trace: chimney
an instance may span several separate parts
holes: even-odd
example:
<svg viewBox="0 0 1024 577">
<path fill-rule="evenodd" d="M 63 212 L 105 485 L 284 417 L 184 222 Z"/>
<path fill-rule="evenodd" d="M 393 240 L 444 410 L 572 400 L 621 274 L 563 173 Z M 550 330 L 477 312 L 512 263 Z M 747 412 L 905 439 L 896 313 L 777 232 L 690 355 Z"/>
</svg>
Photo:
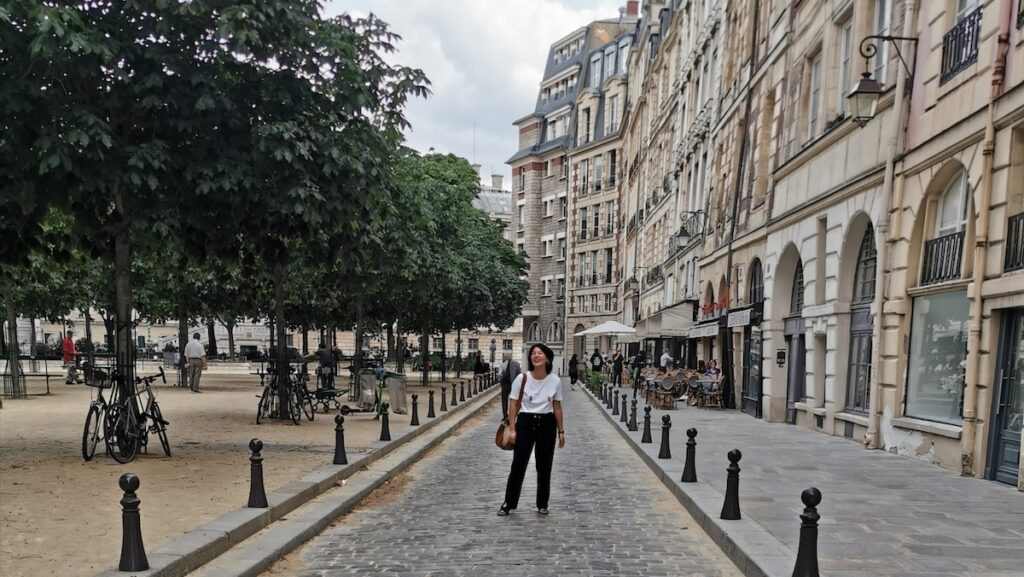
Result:
<svg viewBox="0 0 1024 577">
<path fill-rule="evenodd" d="M 638 14 L 638 10 L 639 0 L 627 0 L 626 5 L 626 15 L 629 17 L 636 17 Z"/>
<path fill-rule="evenodd" d="M 479 178 L 480 175 L 481 167 L 481 165 L 477 163 L 473 163 L 475 164 L 472 164 L 472 167 Z"/>
<path fill-rule="evenodd" d="M 503 174 L 492 174 L 491 179 L 492 177 L 492 187 L 501 191 L 503 183 Z"/>
</svg>

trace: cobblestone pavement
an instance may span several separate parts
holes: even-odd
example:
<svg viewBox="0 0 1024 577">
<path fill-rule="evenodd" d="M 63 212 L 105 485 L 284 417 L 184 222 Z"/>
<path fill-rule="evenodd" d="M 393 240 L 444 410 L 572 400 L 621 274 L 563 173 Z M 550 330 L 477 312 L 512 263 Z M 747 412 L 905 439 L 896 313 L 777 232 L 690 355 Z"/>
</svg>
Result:
<svg viewBox="0 0 1024 577">
<path fill-rule="evenodd" d="M 696 462 L 699 481 L 725 493 L 727 452 L 735 447 L 741 450 L 740 499 L 743 517 L 757 522 L 795 552 L 799 538 L 800 492 L 811 485 L 821 489 L 819 555 L 822 573 L 831 577 L 903 576 L 908 577 L 1024 577 L 1024 495 L 1009 485 L 962 476 L 935 465 L 881 451 L 867 451 L 858 443 L 795 426 L 759 421 L 739 412 L 679 406 L 676 410 L 652 410 L 654 444 L 640 446 L 656 457 L 659 448 L 662 415 L 670 414 L 672 460 L 656 461 L 663 470 L 671 469 L 677 479 L 685 461 L 685 430 L 693 426 L 698 430 Z M 639 442 L 641 432 L 628 434 Z"/>
<path fill-rule="evenodd" d="M 519 510 L 506 519 L 495 516 L 502 499 L 512 454 L 494 448 L 493 435 L 500 413 L 500 404 L 490 409 L 397 479 L 388 493 L 370 498 L 370 502 L 343 518 L 292 555 L 285 573 L 307 577 L 334 575 L 542 576 L 739 576 L 739 572 L 597 412 L 581 391 L 565 393 L 567 448 L 556 451 L 549 517 L 540 517 L 533 509 L 537 479 L 532 465 L 527 475 Z M 282 574 L 278 566 L 269 573 Z"/>
</svg>

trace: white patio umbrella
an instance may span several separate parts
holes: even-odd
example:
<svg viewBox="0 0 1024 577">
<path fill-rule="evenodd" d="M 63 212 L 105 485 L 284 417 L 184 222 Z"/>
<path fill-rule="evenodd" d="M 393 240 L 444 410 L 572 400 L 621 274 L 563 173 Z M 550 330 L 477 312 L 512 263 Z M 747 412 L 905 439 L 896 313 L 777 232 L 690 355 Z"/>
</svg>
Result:
<svg viewBox="0 0 1024 577">
<path fill-rule="evenodd" d="M 619 335 L 634 335 L 637 331 L 633 328 L 625 325 L 616 321 L 609 321 L 579 332 L 573 336 L 604 335 L 612 336 Z"/>
</svg>

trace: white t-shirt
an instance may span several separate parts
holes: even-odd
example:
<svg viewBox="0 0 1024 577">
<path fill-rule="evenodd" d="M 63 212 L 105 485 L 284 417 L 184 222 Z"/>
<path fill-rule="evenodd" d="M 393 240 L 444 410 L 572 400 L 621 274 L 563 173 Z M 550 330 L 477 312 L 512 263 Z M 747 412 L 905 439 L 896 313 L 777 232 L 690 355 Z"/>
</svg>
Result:
<svg viewBox="0 0 1024 577">
<path fill-rule="evenodd" d="M 512 384 L 509 399 L 519 399 L 520 388 L 524 378 L 526 379 L 526 387 L 523 393 L 522 401 L 519 411 L 529 413 L 553 413 L 553 401 L 563 401 L 562 394 L 561 378 L 552 372 L 542 380 L 536 379 L 528 372 L 519 375 Z"/>
<path fill-rule="evenodd" d="M 200 358 L 206 356 L 205 350 L 199 340 L 193 339 L 187 343 L 184 352 L 186 358 Z"/>
</svg>

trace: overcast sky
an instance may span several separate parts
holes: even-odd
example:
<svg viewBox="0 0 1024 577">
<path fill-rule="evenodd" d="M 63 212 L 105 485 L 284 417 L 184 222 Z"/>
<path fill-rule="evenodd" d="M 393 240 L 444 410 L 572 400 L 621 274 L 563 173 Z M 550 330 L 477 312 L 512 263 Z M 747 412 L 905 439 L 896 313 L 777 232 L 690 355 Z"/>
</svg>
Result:
<svg viewBox="0 0 1024 577">
<path fill-rule="evenodd" d="M 517 134 L 512 122 L 533 111 L 548 49 L 552 43 L 592 20 L 617 17 L 624 0 L 325 0 L 325 11 L 329 16 L 345 12 L 360 16 L 372 12 L 388 23 L 403 38 L 392 61 L 422 69 L 432 82 L 430 99 L 413 101 L 407 110 L 413 128 L 407 135 L 409 145 L 423 152 L 433 147 L 439 152 L 450 152 L 481 164 L 483 180 L 489 183 L 491 171 L 505 175 L 504 188 L 509 188 L 511 171 L 505 162 L 518 148 Z"/>
</svg>

